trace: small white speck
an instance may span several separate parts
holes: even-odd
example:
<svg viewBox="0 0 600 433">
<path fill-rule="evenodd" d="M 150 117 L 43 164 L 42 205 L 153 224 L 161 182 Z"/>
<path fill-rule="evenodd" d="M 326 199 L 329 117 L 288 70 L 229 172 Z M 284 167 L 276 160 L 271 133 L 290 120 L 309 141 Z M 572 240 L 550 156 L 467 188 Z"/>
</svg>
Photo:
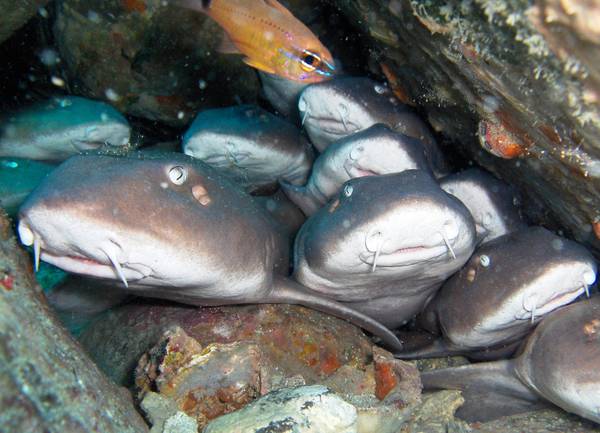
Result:
<svg viewBox="0 0 600 433">
<path fill-rule="evenodd" d="M 177 115 L 177 118 L 180 120 L 184 118 L 185 114 L 183 111 L 179 111 Z"/>
<path fill-rule="evenodd" d="M 48 18 L 49 14 L 47 10 L 43 7 L 42 7 L 38 9 L 38 14 L 44 18 Z"/>
<path fill-rule="evenodd" d="M 46 48 L 41 51 L 39 55 L 41 61 L 44 65 L 49 66 L 53 66 L 60 62 L 59 56 L 55 50 L 48 48 Z"/>
<path fill-rule="evenodd" d="M 164 189 L 168 188 L 168 184 L 165 182 L 161 182 L 160 185 L 160 187 Z"/>
<path fill-rule="evenodd" d="M 59 87 L 64 87 L 65 85 L 65 81 L 61 78 L 56 76 L 52 76 L 51 79 L 51 83 L 56 86 Z"/>
<path fill-rule="evenodd" d="M 347 219 L 346 219 L 342 222 L 342 226 L 347 229 L 350 228 L 350 224 L 351 225 L 349 220 Z"/>
<path fill-rule="evenodd" d="M 564 245 L 563 241 L 560 239 L 556 239 L 552 241 L 552 245 L 553 249 L 557 251 L 561 251 L 563 249 Z"/>
<path fill-rule="evenodd" d="M 375 92 L 379 94 L 384 94 L 386 90 L 384 86 L 380 85 L 375 85 L 374 88 Z"/>
<path fill-rule="evenodd" d="M 94 23 L 98 23 L 101 21 L 100 16 L 96 11 L 90 10 L 89 12 L 88 10 L 87 16 L 88 20 Z"/>
<path fill-rule="evenodd" d="M 268 201 L 267 199 L 266 206 L 267 210 L 271 212 L 275 211 L 277 208 L 277 204 L 273 199 L 269 199 Z"/>
<path fill-rule="evenodd" d="M 487 95 L 483 97 L 483 110 L 489 113 L 493 113 L 497 111 L 499 107 L 500 103 L 499 99 L 495 96 L 491 95 Z"/>
<path fill-rule="evenodd" d="M 119 100 L 120 100 L 121 97 L 120 96 L 116 91 L 111 88 L 109 88 L 105 90 L 105 95 L 108 100 L 115 102 Z"/>
<path fill-rule="evenodd" d="M 198 82 L 198 87 L 202 90 L 206 89 L 207 85 L 207 82 L 205 80 L 201 79 Z"/>
</svg>

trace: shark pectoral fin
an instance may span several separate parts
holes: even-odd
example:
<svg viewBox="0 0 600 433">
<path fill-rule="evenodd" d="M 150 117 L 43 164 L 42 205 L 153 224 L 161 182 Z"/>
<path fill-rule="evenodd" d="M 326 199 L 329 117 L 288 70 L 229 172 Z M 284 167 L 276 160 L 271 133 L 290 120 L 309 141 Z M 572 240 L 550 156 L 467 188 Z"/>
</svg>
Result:
<svg viewBox="0 0 600 433">
<path fill-rule="evenodd" d="M 262 303 L 282 303 L 300 305 L 343 319 L 369 332 L 381 340 L 381 344 L 387 347 L 393 352 L 401 351 L 403 346 L 401 342 L 392 331 L 374 319 L 345 305 L 311 290 L 288 278 L 275 277 L 273 283 L 273 289 L 271 294 L 260 301 Z"/>
<path fill-rule="evenodd" d="M 241 54 L 241 52 L 229 35 L 225 32 L 222 32 L 222 37 L 220 42 L 216 50 L 220 53 L 227 54 Z"/>
<path fill-rule="evenodd" d="M 262 71 L 265 72 L 272 74 L 276 74 L 276 71 L 272 68 L 256 60 L 252 59 L 246 56 L 243 60 L 246 64 L 252 67 Z"/>
<path fill-rule="evenodd" d="M 281 188 L 289 199 L 297 205 L 307 217 L 317 212 L 323 205 L 311 194 L 309 192 L 305 186 L 294 185 L 280 179 L 280 184 Z"/>
<path fill-rule="evenodd" d="M 538 396 L 521 382 L 514 373 L 512 360 L 495 361 L 422 372 L 421 377 L 424 390 L 447 389 L 461 389 L 465 402 L 456 413 L 458 417 L 469 422 L 483 422 L 510 415 L 536 410 L 545 406 Z"/>
</svg>

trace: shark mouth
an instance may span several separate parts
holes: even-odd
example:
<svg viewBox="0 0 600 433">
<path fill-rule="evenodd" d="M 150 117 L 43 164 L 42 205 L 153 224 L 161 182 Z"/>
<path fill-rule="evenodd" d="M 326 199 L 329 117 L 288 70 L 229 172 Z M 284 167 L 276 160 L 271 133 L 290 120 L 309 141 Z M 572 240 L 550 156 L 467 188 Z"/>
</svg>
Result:
<svg viewBox="0 0 600 433">
<path fill-rule="evenodd" d="M 60 268 L 68 272 L 84 275 L 108 279 L 117 279 L 121 280 L 126 288 L 130 287 L 128 282 L 140 280 L 150 275 L 151 269 L 144 265 L 135 264 L 136 269 L 134 269 L 128 264 L 122 264 L 116 261 L 115 262 L 103 263 L 86 257 L 72 256 L 61 256 L 42 251 L 40 258 L 44 261 Z M 40 261 L 36 257 L 35 261 Z"/>
<path fill-rule="evenodd" d="M 382 253 L 384 245 L 390 241 L 390 238 L 385 238 L 382 232 L 376 229 L 369 232 L 365 239 L 365 245 L 367 252 L 360 253 L 359 257 L 362 262 L 371 265 L 371 272 L 375 272 L 377 266 L 384 267 L 399 267 L 408 266 L 423 262 L 429 262 L 444 257 L 448 257 L 454 260 L 458 259 L 450 241 L 456 240 L 459 234 L 459 227 L 454 223 L 447 222 L 437 232 L 443 242 L 442 244 L 426 245 L 408 245 L 390 252 Z"/>
<path fill-rule="evenodd" d="M 357 132 L 361 130 L 360 126 L 359 126 L 342 116 L 341 119 L 334 118 L 320 117 L 312 117 L 320 130 L 325 133 L 337 136 L 343 135 L 347 135 L 351 133 Z"/>
<path fill-rule="evenodd" d="M 82 152 L 90 150 L 94 150 L 104 145 L 105 143 L 106 142 L 96 141 L 92 141 L 75 139 L 70 141 L 75 150 L 79 152 Z"/>
<path fill-rule="evenodd" d="M 201 159 L 206 163 L 212 165 L 221 167 L 222 166 L 239 165 L 246 161 L 251 156 L 249 152 L 236 152 L 238 153 L 215 154 Z"/>
<path fill-rule="evenodd" d="M 433 247 L 420 245 L 404 247 L 388 253 L 383 253 L 380 247 L 373 252 L 362 252 L 359 257 L 362 262 L 371 266 L 371 272 L 375 272 L 377 267 L 401 267 L 408 266 L 423 262 L 427 262 L 448 255 L 448 249 L 446 245 L 434 246 Z"/>
<path fill-rule="evenodd" d="M 524 311 L 516 316 L 517 319 L 522 320 L 530 319 L 532 324 L 533 324 L 536 318 L 540 318 L 546 314 L 560 307 L 568 304 L 584 293 L 589 297 L 588 287 L 585 284 L 569 291 L 565 291 L 556 294 L 548 300 L 544 301 L 539 306 L 539 296 L 535 294 L 523 299 L 522 306 Z"/>
<path fill-rule="evenodd" d="M 21 221 L 18 226 L 18 230 L 21 241 L 24 245 L 33 247 L 34 257 L 34 266 L 36 273 L 39 269 L 40 259 L 66 271 L 78 274 L 110 279 L 120 279 L 127 288 L 129 286 L 128 281 L 139 280 L 144 278 L 152 274 L 152 269 L 144 264 L 121 263 L 118 259 L 117 250 L 120 246 L 115 242 L 108 242 L 106 248 L 98 248 L 99 251 L 106 256 L 106 262 L 101 261 L 82 255 L 63 255 L 52 252 L 47 248 L 43 249 L 41 237 L 29 228 L 30 227 Z"/>
</svg>

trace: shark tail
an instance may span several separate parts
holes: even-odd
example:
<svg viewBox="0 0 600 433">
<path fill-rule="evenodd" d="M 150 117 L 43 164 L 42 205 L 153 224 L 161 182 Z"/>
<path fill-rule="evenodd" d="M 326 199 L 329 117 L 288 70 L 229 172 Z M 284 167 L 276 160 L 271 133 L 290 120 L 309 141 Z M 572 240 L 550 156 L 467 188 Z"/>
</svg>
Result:
<svg viewBox="0 0 600 433">
<path fill-rule="evenodd" d="M 457 410 L 457 416 L 469 422 L 483 422 L 510 415 L 536 410 L 543 406 L 537 395 L 519 380 L 514 372 L 514 360 L 502 360 L 493 362 L 485 362 L 474 364 L 428 371 L 422 373 L 421 377 L 424 390 L 447 389 L 461 390 L 465 401 L 463 405 Z"/>
<path fill-rule="evenodd" d="M 381 339 L 382 343 L 388 347 L 394 352 L 402 350 L 402 343 L 389 329 L 374 319 L 359 312 L 336 301 L 313 292 L 288 278 L 282 278 L 276 277 L 273 283 L 274 287 L 271 296 L 267 297 L 262 303 L 282 303 L 300 305 L 335 316 L 348 321 L 355 325 L 360 327 Z"/>
<path fill-rule="evenodd" d="M 309 192 L 306 186 L 301 186 L 292 184 L 282 180 L 280 182 L 281 188 L 289 199 L 297 205 L 307 217 L 317 212 L 321 208 L 323 204 Z"/>
</svg>

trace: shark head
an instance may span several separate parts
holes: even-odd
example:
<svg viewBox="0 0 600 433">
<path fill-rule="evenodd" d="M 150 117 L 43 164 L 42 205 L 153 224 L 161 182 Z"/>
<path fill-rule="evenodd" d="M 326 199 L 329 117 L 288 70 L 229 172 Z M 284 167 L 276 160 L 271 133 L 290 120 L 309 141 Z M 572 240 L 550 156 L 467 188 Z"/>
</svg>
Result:
<svg viewBox="0 0 600 433">
<path fill-rule="evenodd" d="M 420 170 L 408 170 L 398 174 L 355 178 L 345 183 L 339 196 L 307 221 L 296 240 L 296 263 L 295 272 L 298 279 L 309 287 L 322 285 L 336 287 L 348 285 L 365 286 L 366 281 L 392 281 L 405 276 L 418 276 L 424 278 L 443 279 L 461 267 L 471 254 L 475 244 L 474 224 L 468 211 L 458 200 L 442 191 L 428 172 Z"/>
<path fill-rule="evenodd" d="M 298 129 L 291 124 L 257 107 L 246 105 L 207 110 L 199 114 L 183 137 L 183 149 L 185 153 L 229 175 L 244 186 L 251 188 L 274 182 L 279 178 L 294 183 L 303 183 L 306 179 L 312 160 L 308 144 Z"/>
<path fill-rule="evenodd" d="M 411 169 L 417 169 L 428 170 L 428 163 L 425 157 L 425 151 L 420 141 L 393 131 L 388 127 L 382 124 L 376 124 L 364 130 L 341 140 L 331 146 L 331 151 L 338 147 L 344 151 L 344 168 L 349 178 L 395 173 Z"/>
<path fill-rule="evenodd" d="M 79 97 L 69 96 L 68 97 L 54 98 L 30 107 L 11 117 L 7 123 L 0 128 L 0 153 L 9 156 L 41 160 L 63 160 L 72 155 L 99 148 L 104 145 L 125 146 L 130 142 L 130 127 L 126 119 L 114 108 L 106 103 Z"/>
<path fill-rule="evenodd" d="M 593 257 L 585 248 L 576 243 L 560 237 L 541 227 L 529 227 L 513 233 L 502 236 L 479 247 L 463 268 L 446 282 L 428 306 L 422 317 L 427 329 L 435 329 L 437 322 L 444 331 L 445 338 L 456 346 L 464 348 L 479 349 L 505 343 L 512 343 L 525 336 L 542 317 L 558 308 L 571 302 L 586 292 L 595 279 L 596 267 Z"/>
<path fill-rule="evenodd" d="M 126 285 L 167 287 L 176 292 L 175 288 L 197 287 L 204 290 L 198 297 L 220 297 L 218 289 L 224 281 L 231 281 L 229 297 L 241 295 L 248 287 L 259 286 L 272 267 L 277 250 L 268 219 L 250 198 L 209 167 L 181 154 L 173 154 L 168 157 L 145 156 L 127 158 L 95 155 L 74 156 L 54 170 L 21 206 L 18 229 L 22 244 L 33 246 L 36 262 L 43 260 L 70 272 L 97 277 L 120 280 Z M 236 254 L 241 254 L 239 266 L 228 266 Z M 242 213 L 246 218 L 237 218 Z"/>
<path fill-rule="evenodd" d="M 560 309 L 545 317 L 528 339 L 515 363 L 515 371 L 518 377 L 531 388 L 548 400 L 567 411 L 571 412 L 598 423 L 600 419 L 600 372 L 597 367 L 597 361 L 600 356 L 600 297 L 595 296 L 588 300 L 577 302 Z"/>
<path fill-rule="evenodd" d="M 531 230 L 529 235 L 520 240 L 523 248 L 527 248 L 531 255 L 530 266 L 538 267 L 521 273 L 527 283 L 522 284 L 521 289 L 513 298 L 516 319 L 534 321 L 559 308 L 570 303 L 583 294 L 589 297 L 589 289 L 596 281 L 597 268 L 595 260 L 586 248 L 574 242 L 556 235 L 540 227 Z M 543 249 L 542 257 L 532 251 L 535 249 Z"/>
<path fill-rule="evenodd" d="M 321 152 L 332 142 L 367 128 L 376 123 L 384 123 L 391 127 L 395 126 L 397 113 L 407 110 L 393 96 L 390 90 L 383 85 L 367 78 L 357 77 L 343 77 L 311 85 L 305 88 L 300 95 L 298 102 L 299 115 L 312 143 Z"/>
<path fill-rule="evenodd" d="M 482 170 L 473 168 L 446 177 L 440 180 L 440 186 L 447 192 L 460 199 L 470 211 L 476 223 L 478 242 L 484 243 L 525 227 L 517 207 L 518 199 L 514 190 L 508 185 Z"/>
</svg>

